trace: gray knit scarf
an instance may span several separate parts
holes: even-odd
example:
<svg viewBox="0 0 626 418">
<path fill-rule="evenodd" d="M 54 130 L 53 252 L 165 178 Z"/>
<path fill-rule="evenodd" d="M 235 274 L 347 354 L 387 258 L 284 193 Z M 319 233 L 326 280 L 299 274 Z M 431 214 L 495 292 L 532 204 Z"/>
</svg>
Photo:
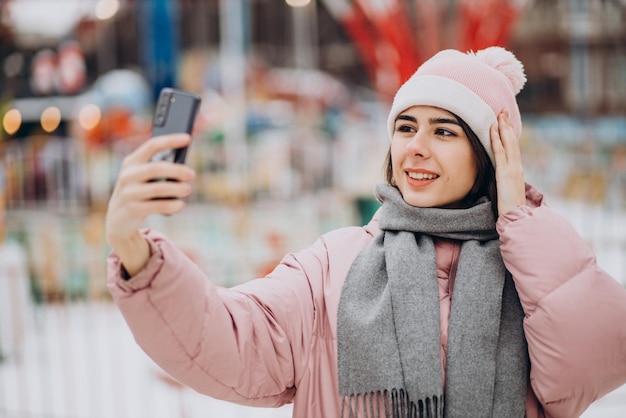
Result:
<svg viewBox="0 0 626 418">
<path fill-rule="evenodd" d="M 524 417 L 529 368 L 528 352 L 522 324 L 524 314 L 512 280 L 503 263 L 490 202 L 483 200 L 468 209 L 419 208 L 408 205 L 394 186 L 377 185 L 376 194 L 382 205 L 379 221 L 382 232 L 355 259 L 347 276 L 340 299 L 337 323 L 339 388 L 342 399 L 341 417 L 447 418 L 468 417 Z M 453 290 L 447 354 L 445 393 L 441 367 L 439 303 L 434 236 L 463 241 Z"/>
</svg>

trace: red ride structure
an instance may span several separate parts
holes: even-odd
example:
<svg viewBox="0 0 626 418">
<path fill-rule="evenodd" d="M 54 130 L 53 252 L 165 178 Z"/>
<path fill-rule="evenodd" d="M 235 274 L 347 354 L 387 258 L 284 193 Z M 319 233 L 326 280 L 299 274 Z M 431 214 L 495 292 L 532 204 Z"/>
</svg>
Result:
<svg viewBox="0 0 626 418">
<path fill-rule="evenodd" d="M 321 0 L 333 17 L 340 22 L 355 45 L 372 83 L 382 100 L 390 102 L 393 94 L 402 83 L 411 76 L 418 66 L 439 50 L 449 48 L 471 51 L 482 49 L 488 46 L 507 46 L 515 25 L 524 10 L 525 0 L 460 0 L 443 2 L 434 0 Z"/>
</svg>

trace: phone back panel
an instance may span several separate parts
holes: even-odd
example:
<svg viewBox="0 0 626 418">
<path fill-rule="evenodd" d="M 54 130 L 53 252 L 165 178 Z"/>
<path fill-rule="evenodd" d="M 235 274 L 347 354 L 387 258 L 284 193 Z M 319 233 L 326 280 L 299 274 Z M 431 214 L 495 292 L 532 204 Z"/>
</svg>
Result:
<svg viewBox="0 0 626 418">
<path fill-rule="evenodd" d="M 184 133 L 191 134 L 192 132 L 195 119 L 201 101 L 199 96 L 194 94 L 170 88 L 164 88 L 161 92 L 157 103 L 153 121 L 152 136 L 157 136 L 176 133 Z M 152 160 L 167 160 L 184 164 L 187 148 L 181 148 L 176 150 L 172 150 L 160 153 Z"/>
</svg>

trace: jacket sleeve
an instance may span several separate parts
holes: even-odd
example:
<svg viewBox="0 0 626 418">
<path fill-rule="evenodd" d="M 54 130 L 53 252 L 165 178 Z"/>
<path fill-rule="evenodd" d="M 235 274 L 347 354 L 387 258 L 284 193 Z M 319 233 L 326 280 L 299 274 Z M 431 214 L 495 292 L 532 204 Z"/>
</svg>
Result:
<svg viewBox="0 0 626 418">
<path fill-rule="evenodd" d="M 272 407 L 291 402 L 308 357 L 314 318 L 314 299 L 308 279 L 323 274 L 327 260 L 324 247 L 320 242 L 298 256 L 288 255 L 267 278 L 259 279 L 228 289 L 214 286 L 193 262 L 163 236 L 153 231 L 144 231 L 153 252 L 147 266 L 129 281 L 120 276 L 120 262 L 114 253 L 108 257 L 108 288 L 141 348 L 163 369 L 182 383 L 201 393 L 220 399 L 247 405 Z M 307 265 L 307 269 L 303 268 L 302 259 Z"/>
<path fill-rule="evenodd" d="M 502 256 L 507 268 L 512 273 L 526 317 L 524 324 L 531 363 L 531 385 L 548 417 L 578 417 L 594 401 L 626 382 L 626 289 L 598 266 L 590 248 L 567 221 L 546 206 L 533 207 L 521 206 L 501 216 L 496 225 L 500 234 Z"/>
</svg>

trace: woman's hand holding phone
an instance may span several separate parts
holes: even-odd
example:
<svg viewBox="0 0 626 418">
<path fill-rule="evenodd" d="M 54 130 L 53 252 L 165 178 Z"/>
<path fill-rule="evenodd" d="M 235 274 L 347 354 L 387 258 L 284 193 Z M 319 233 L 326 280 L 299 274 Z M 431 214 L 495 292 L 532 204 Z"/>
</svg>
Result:
<svg viewBox="0 0 626 418">
<path fill-rule="evenodd" d="M 109 202 L 106 219 L 106 234 L 108 242 L 121 260 L 129 275 L 133 275 L 143 267 L 150 257 L 149 248 L 139 231 L 146 217 L 153 214 L 173 214 L 182 210 L 185 205 L 184 198 L 190 195 L 192 190 L 191 183 L 195 176 L 195 171 L 187 165 L 164 161 L 151 161 L 155 155 L 168 149 L 175 149 L 188 146 L 191 139 L 190 134 L 171 134 L 152 138 L 141 145 L 124 159 L 117 181 Z M 153 181 L 159 178 L 167 178 L 175 181 Z"/>
<path fill-rule="evenodd" d="M 141 234 L 140 229 L 146 217 L 153 214 L 171 215 L 182 210 L 185 205 L 184 198 L 190 195 L 192 190 L 191 183 L 195 176 L 195 172 L 184 164 L 196 115 L 201 101 L 200 97 L 194 94 L 170 88 L 163 88 L 156 105 L 153 123 L 152 137 L 124 159 L 117 181 L 108 205 L 105 228 L 108 242 L 121 260 L 128 274 L 132 276 L 144 267 L 150 256 L 149 246 Z"/>
</svg>

